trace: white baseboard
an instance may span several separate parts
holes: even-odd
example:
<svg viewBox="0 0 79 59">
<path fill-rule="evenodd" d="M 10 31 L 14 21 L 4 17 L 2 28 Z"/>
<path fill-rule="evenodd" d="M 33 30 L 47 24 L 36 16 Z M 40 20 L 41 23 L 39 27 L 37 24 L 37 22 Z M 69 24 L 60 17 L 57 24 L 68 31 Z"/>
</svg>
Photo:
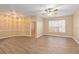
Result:
<svg viewBox="0 0 79 59">
<path fill-rule="evenodd" d="M 65 36 L 57 35 L 45 34 L 46 35 L 56 36 L 61 37 L 73 38 L 72 36 Z"/>
<path fill-rule="evenodd" d="M 74 41 L 78 44 L 79 44 L 79 41 L 78 40 L 73 38 Z"/>
<path fill-rule="evenodd" d="M 79 45 L 79 41 L 75 40 L 77 44 L 78 43 Z"/>
<path fill-rule="evenodd" d="M 36 37 L 37 38 L 38 38 L 42 36 L 43 36 L 43 34 Z"/>
<path fill-rule="evenodd" d="M 32 37 L 29 35 L 14 35 L 10 36 L 0 37 L 0 39 L 9 38 L 9 37 L 20 36 L 25 36 Z"/>
<path fill-rule="evenodd" d="M 0 37 L 0 39 L 9 38 L 10 37 L 14 37 L 12 36 L 7 36 L 5 37 Z"/>
</svg>

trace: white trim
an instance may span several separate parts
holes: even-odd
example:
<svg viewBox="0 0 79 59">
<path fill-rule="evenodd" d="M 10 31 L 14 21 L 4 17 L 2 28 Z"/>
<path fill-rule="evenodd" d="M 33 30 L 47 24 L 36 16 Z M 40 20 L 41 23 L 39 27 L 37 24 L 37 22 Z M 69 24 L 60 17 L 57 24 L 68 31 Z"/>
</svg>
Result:
<svg viewBox="0 0 79 59">
<path fill-rule="evenodd" d="M 73 38 L 74 41 L 78 44 L 79 44 L 79 41 L 78 40 Z"/>
<path fill-rule="evenodd" d="M 32 37 L 31 35 L 27 35 L 25 36 Z"/>
<path fill-rule="evenodd" d="M 79 44 L 79 41 L 74 39 L 73 39 L 75 42 Z"/>
<path fill-rule="evenodd" d="M 31 35 L 14 35 L 10 36 L 0 37 L 0 39 L 9 38 L 9 37 L 20 36 L 26 36 L 31 37 Z"/>
<path fill-rule="evenodd" d="M 72 36 L 68 36 L 56 35 L 48 34 L 44 34 L 47 35 L 55 36 L 62 37 L 73 38 Z"/>
<path fill-rule="evenodd" d="M 44 35 L 42 34 L 40 35 L 38 37 L 38 34 L 36 38 L 38 38 Z"/>
<path fill-rule="evenodd" d="M 15 36 L 8 36 L 4 37 L 0 37 L 0 40 L 6 38 L 13 37 Z"/>
<path fill-rule="evenodd" d="M 30 26 L 30 36 L 32 34 L 31 31 L 32 27 L 31 29 L 31 23 Z"/>
</svg>

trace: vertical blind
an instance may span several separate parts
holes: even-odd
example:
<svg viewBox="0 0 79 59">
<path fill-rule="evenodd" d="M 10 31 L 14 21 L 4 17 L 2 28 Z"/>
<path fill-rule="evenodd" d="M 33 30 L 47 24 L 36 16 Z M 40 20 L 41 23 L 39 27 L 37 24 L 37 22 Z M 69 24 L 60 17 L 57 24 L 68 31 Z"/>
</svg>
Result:
<svg viewBox="0 0 79 59">
<path fill-rule="evenodd" d="M 49 32 L 65 32 L 65 20 L 49 20 Z"/>
</svg>

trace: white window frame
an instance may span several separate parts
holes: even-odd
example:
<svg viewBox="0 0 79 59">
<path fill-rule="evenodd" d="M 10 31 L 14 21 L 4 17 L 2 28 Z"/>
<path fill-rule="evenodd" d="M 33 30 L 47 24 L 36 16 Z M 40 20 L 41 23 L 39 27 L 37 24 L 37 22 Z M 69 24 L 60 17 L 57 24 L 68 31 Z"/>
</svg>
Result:
<svg viewBox="0 0 79 59">
<path fill-rule="evenodd" d="M 48 21 L 48 28 L 49 28 L 49 32 L 60 32 L 60 33 L 65 33 L 66 32 L 66 20 L 63 20 L 63 19 L 58 19 L 58 20 L 50 20 Z M 51 23 L 49 24 L 49 22 Z M 63 23 L 61 24 L 61 23 Z M 55 28 L 53 29 L 53 28 Z M 53 24 L 54 24 L 54 25 Z M 53 25 L 53 26 L 52 26 Z M 51 26 L 51 27 L 50 27 Z M 63 29 L 62 28 L 63 28 Z"/>
</svg>

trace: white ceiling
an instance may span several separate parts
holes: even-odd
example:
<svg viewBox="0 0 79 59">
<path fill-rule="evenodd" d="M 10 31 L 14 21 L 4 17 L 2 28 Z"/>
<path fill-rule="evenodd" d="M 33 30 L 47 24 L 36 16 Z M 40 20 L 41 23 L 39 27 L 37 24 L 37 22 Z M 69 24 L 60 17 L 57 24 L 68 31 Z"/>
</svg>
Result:
<svg viewBox="0 0 79 59">
<path fill-rule="evenodd" d="M 53 15 L 53 17 L 60 16 L 65 16 L 74 14 L 78 9 L 79 11 L 79 4 L 0 4 L 0 12 L 5 12 L 14 11 L 21 14 L 25 15 L 29 15 L 38 16 L 47 17 L 47 11 L 46 13 L 45 9 L 50 8 L 55 8 L 59 9 L 58 14 L 57 15 Z"/>
</svg>

